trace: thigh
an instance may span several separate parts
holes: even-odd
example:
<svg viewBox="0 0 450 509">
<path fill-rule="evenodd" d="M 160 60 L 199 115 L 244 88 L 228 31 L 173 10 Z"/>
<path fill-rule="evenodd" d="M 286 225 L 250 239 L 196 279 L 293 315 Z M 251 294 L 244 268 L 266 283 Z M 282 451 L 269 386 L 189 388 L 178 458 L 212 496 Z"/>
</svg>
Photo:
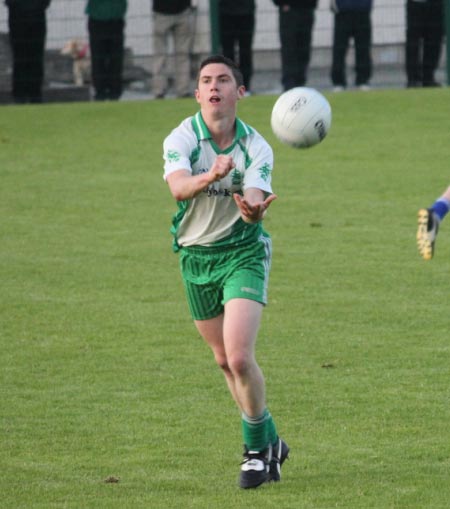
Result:
<svg viewBox="0 0 450 509">
<path fill-rule="evenodd" d="M 366 12 L 360 12 L 355 15 L 353 22 L 353 34 L 356 46 L 363 50 L 367 50 L 371 45 L 371 28 L 370 13 Z"/>
<path fill-rule="evenodd" d="M 173 32 L 174 36 L 174 46 L 175 54 L 182 53 L 188 53 L 191 46 L 192 36 L 192 22 L 191 13 L 190 9 L 188 9 L 178 16 L 175 24 Z"/>
<path fill-rule="evenodd" d="M 280 39 L 282 47 L 294 53 L 296 48 L 296 36 L 298 25 L 297 21 L 293 15 L 293 11 L 289 11 L 287 12 L 281 11 L 279 15 L 279 27 Z"/>
<path fill-rule="evenodd" d="M 261 303 L 252 300 L 244 299 L 234 299 L 225 304 L 225 309 L 223 329 L 223 342 L 227 358 L 233 357 L 233 353 L 237 353 L 241 356 L 248 357 L 253 357 L 257 336 L 259 329 L 262 315 L 263 307 Z"/>
<path fill-rule="evenodd" d="M 333 42 L 333 50 L 339 54 L 347 52 L 349 41 L 349 32 L 348 23 L 344 13 L 337 13 L 334 19 Z"/>
<path fill-rule="evenodd" d="M 407 26 L 406 28 L 407 32 L 407 36 L 414 37 L 420 37 L 422 33 L 423 29 L 424 21 L 424 15 L 423 6 L 415 2 L 411 2 L 407 4 L 406 15 Z"/>
<path fill-rule="evenodd" d="M 171 21 L 172 17 L 170 16 L 157 13 L 153 13 L 153 52 L 157 55 L 166 53 L 168 49 L 167 46 L 168 42 L 169 32 L 171 28 Z"/>
<path fill-rule="evenodd" d="M 301 50 L 305 45 L 308 49 L 311 45 L 313 26 L 314 26 L 315 14 L 313 9 L 301 8 L 297 10 L 295 18 L 297 22 L 297 41 L 300 45 Z"/>
<path fill-rule="evenodd" d="M 96 61 L 103 59 L 103 56 L 107 50 L 107 42 L 109 37 L 108 30 L 107 22 L 90 18 L 89 17 L 88 22 L 89 39 L 92 59 Z"/>
<path fill-rule="evenodd" d="M 234 51 L 234 46 L 236 38 L 236 33 L 235 28 L 234 17 L 227 15 L 221 14 L 219 18 L 219 27 L 220 39 L 223 55 L 233 60 L 234 60 L 235 56 Z"/>
<path fill-rule="evenodd" d="M 190 48 L 193 33 L 192 28 L 192 14 L 190 9 L 187 9 L 178 16 L 176 22 L 174 26 L 174 35 L 175 53 L 178 50 L 185 51 Z"/>
<path fill-rule="evenodd" d="M 427 8 L 425 25 L 424 32 L 424 36 L 427 41 L 433 43 L 439 43 L 444 35 L 445 27 L 444 21 L 445 17 L 444 9 L 443 4 L 437 3 L 431 3 Z"/>
<path fill-rule="evenodd" d="M 125 24 L 124 20 L 120 19 L 118 20 L 112 20 L 110 27 L 110 41 L 111 53 L 114 55 L 122 55 L 124 46 L 124 30 Z"/>
<path fill-rule="evenodd" d="M 201 320 L 194 320 L 197 329 L 200 334 L 213 351 L 217 361 L 220 364 L 225 364 L 226 360 L 226 356 L 223 339 L 223 329 L 224 315 L 222 314 L 211 319 Z"/>
<path fill-rule="evenodd" d="M 254 31 L 254 16 L 249 15 L 247 16 L 242 16 L 240 22 L 238 26 L 237 35 L 238 37 L 240 54 L 244 53 L 248 55 L 252 52 L 252 47 Z"/>
</svg>

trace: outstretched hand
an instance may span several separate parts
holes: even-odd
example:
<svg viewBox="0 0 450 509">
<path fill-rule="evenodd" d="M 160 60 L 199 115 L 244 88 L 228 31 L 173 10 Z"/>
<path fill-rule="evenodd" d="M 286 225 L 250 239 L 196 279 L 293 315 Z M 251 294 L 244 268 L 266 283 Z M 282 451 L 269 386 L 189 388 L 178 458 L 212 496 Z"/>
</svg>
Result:
<svg viewBox="0 0 450 509">
<path fill-rule="evenodd" d="M 278 197 L 274 194 L 269 195 L 264 201 L 258 201 L 254 203 L 250 203 L 247 199 L 236 193 L 233 196 L 236 204 L 240 210 L 242 219 L 246 222 L 251 223 L 255 223 L 261 221 L 264 217 L 267 209 L 271 203 L 273 201 Z"/>
</svg>

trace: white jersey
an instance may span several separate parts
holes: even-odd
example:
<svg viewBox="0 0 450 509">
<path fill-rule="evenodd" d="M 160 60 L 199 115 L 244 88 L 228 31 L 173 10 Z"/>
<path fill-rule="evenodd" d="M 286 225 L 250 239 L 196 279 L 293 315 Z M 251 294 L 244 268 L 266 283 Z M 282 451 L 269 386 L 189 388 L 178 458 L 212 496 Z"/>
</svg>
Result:
<svg viewBox="0 0 450 509">
<path fill-rule="evenodd" d="M 254 226 L 243 222 L 240 216 L 240 212 L 232 196 L 236 192 L 242 194 L 247 188 L 258 188 L 268 194 L 272 193 L 271 178 L 273 163 L 273 152 L 270 146 L 259 133 L 239 119 L 236 119 L 236 134 L 232 145 L 222 152 L 215 143 L 199 111 L 195 116 L 186 119 L 164 140 L 164 179 L 173 172 L 183 169 L 190 171 L 194 175 L 208 172 L 219 154 L 231 155 L 236 166 L 226 177 L 213 183 L 209 187 L 192 199 L 178 202 L 179 211 L 174 217 L 172 231 L 177 246 L 211 246 L 215 244 L 228 244 L 243 240 L 254 231 Z"/>
</svg>

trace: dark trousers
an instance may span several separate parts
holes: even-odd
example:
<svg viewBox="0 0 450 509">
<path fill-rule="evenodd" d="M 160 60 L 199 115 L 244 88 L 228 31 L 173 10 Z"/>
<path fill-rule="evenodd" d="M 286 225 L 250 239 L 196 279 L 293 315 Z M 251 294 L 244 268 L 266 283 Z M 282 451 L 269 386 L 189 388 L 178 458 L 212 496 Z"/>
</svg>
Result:
<svg viewBox="0 0 450 509">
<path fill-rule="evenodd" d="M 355 85 L 361 85 L 369 83 L 372 72 L 371 47 L 372 33 L 370 11 L 347 11 L 336 13 L 334 17 L 333 47 L 332 56 L 332 60 L 331 79 L 334 86 L 347 86 L 346 71 L 346 58 L 351 38 L 354 42 L 355 54 Z"/>
<path fill-rule="evenodd" d="M 407 18 L 406 41 L 406 71 L 408 84 L 422 84 L 426 86 L 434 82 L 434 75 L 439 63 L 440 56 L 441 56 L 444 33 L 444 11 L 443 2 L 435 2 L 421 3 L 408 1 L 406 13 Z"/>
<path fill-rule="evenodd" d="M 124 46 L 124 29 L 125 23 L 123 19 L 105 20 L 88 19 L 88 26 L 91 54 L 92 76 L 96 100 L 115 100 L 119 99 L 122 93 L 122 81 Z"/>
<path fill-rule="evenodd" d="M 9 23 L 9 37 L 11 46 L 13 62 L 12 87 L 12 93 L 14 101 L 18 103 L 23 103 L 30 102 L 37 103 L 42 102 L 42 89 L 44 74 L 44 54 L 46 35 L 46 15 L 45 10 L 31 11 L 24 11 L 12 6 L 9 9 L 8 25 Z"/>
<path fill-rule="evenodd" d="M 255 22 L 255 18 L 254 14 L 236 16 L 232 15 L 220 14 L 219 21 L 220 38 L 223 55 L 234 61 L 238 64 L 243 75 L 244 84 L 249 91 L 251 79 L 253 72 L 253 57 L 252 50 Z"/>
<path fill-rule="evenodd" d="M 287 11 L 279 9 L 279 29 L 281 46 L 282 80 L 282 84 L 285 91 L 294 87 L 305 85 L 307 78 L 307 74 L 311 51 L 312 32 L 315 18 L 314 9 L 310 8 L 291 8 Z"/>
</svg>

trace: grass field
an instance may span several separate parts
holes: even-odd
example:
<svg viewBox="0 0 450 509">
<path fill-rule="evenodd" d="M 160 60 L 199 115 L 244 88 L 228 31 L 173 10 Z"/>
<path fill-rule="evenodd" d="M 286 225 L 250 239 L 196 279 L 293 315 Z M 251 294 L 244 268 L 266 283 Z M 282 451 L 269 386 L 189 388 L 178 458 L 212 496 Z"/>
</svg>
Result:
<svg viewBox="0 0 450 509">
<path fill-rule="evenodd" d="M 302 152 L 281 146 L 269 131 L 269 116 L 275 97 L 252 97 L 241 102 L 239 114 L 272 142 L 276 159 L 273 186 L 280 199 L 274 202 L 265 223 L 274 240 L 274 256 L 269 297 L 258 344 L 258 358 L 266 376 L 269 406 L 292 453 L 284 468 L 282 482 L 249 492 L 236 488 L 241 451 L 240 421 L 219 371 L 190 321 L 180 279 L 177 256 L 172 254 L 169 227 L 175 205 L 162 178 L 162 140 L 172 127 L 197 110 L 194 100 L 4 107 L 0 110 L 0 501 L 2 509 L 271 508 L 283 509 L 448 508 L 450 496 L 450 380 L 449 297 L 450 219 L 442 224 L 434 260 L 425 263 L 416 252 L 415 240 L 417 208 L 430 205 L 450 182 L 450 89 L 352 92 L 329 96 L 334 116 L 330 134 L 320 146 Z"/>
</svg>

